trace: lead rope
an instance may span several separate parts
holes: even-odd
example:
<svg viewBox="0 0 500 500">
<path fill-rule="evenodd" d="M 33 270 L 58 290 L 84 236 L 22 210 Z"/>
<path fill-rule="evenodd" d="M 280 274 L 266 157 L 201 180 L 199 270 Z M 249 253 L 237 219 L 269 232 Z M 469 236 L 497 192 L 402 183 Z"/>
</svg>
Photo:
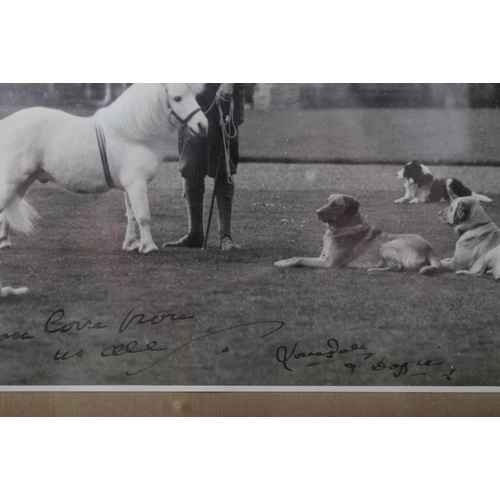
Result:
<svg viewBox="0 0 500 500">
<path fill-rule="evenodd" d="M 234 181 L 231 172 L 230 143 L 231 139 L 237 138 L 237 130 L 234 121 L 234 101 L 231 96 L 229 108 L 229 113 L 227 119 L 227 123 L 224 119 L 224 115 L 221 102 L 218 103 L 219 115 L 219 124 L 222 131 L 223 143 L 223 147 L 225 158 L 225 162 L 227 182 L 232 185 Z M 219 176 L 220 161 L 219 159 L 217 166 L 208 220 L 202 250 L 206 250 L 212 220 Z"/>
</svg>

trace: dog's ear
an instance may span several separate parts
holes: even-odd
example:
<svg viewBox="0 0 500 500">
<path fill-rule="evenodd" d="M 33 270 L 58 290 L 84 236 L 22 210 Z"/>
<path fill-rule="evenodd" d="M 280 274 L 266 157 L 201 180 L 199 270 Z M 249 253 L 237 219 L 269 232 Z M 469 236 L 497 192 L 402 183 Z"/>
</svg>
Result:
<svg viewBox="0 0 500 500">
<path fill-rule="evenodd" d="M 413 178 L 415 182 L 419 187 L 432 184 L 433 180 L 433 176 L 428 173 L 424 173 L 422 166 L 418 161 L 412 161 L 412 168 L 411 173 Z"/>
<path fill-rule="evenodd" d="M 453 220 L 454 225 L 459 225 L 466 221 L 468 219 L 470 210 L 470 206 L 462 201 L 460 201 L 457 205 L 456 209 L 454 213 Z"/>
<path fill-rule="evenodd" d="M 345 205 L 345 209 L 344 214 L 347 215 L 354 215 L 358 212 L 360 205 L 360 203 L 354 198 L 350 196 L 345 196 L 344 194 L 343 198 Z"/>
</svg>

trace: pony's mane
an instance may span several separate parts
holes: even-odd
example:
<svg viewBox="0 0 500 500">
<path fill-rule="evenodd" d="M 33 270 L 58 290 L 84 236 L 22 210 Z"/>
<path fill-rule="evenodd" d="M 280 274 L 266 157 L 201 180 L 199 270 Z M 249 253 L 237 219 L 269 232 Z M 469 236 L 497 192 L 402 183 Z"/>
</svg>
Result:
<svg viewBox="0 0 500 500">
<path fill-rule="evenodd" d="M 98 112 L 98 118 L 106 124 L 106 128 L 110 128 L 121 137 L 125 137 L 132 140 L 140 140 L 146 138 L 164 138 L 166 133 L 171 132 L 176 125 L 171 119 L 165 87 L 158 83 L 136 83 L 124 92 L 114 103 Z"/>
<path fill-rule="evenodd" d="M 179 123 L 172 117 L 167 99 L 167 93 L 165 87 L 159 83 L 136 83 L 124 92 L 114 103 L 98 112 L 96 116 L 98 120 L 121 137 L 133 140 L 147 140 L 153 138 L 164 139 L 166 134 L 171 133 Z M 202 91 L 206 84 L 200 83 L 186 83 L 190 90 L 196 95 Z"/>
</svg>

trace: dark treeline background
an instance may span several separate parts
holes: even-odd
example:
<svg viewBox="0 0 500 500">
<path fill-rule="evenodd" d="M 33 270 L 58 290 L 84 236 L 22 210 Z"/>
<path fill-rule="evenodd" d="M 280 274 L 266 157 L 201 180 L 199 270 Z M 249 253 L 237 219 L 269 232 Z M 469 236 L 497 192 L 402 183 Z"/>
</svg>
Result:
<svg viewBox="0 0 500 500">
<path fill-rule="evenodd" d="M 377 83 L 369 84 L 297 83 L 284 84 L 276 83 L 247 84 L 246 94 L 248 106 L 263 110 L 276 108 L 281 109 L 301 108 L 308 109 L 401 107 L 426 108 L 496 108 L 500 107 L 500 84 L 493 83 L 483 84 L 478 83 L 470 84 L 417 84 Z M 1 83 L 0 88 L 0 103 L 5 104 L 10 103 L 31 105 L 60 103 L 84 104 L 97 106 L 109 104 L 131 84 L 118 83 Z"/>
</svg>

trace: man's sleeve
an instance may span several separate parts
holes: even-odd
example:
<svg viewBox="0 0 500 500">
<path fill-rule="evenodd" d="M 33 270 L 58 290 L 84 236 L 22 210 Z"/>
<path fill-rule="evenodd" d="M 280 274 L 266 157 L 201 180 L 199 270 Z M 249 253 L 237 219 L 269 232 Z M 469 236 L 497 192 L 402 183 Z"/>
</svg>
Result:
<svg viewBox="0 0 500 500">
<path fill-rule="evenodd" d="M 234 121 L 236 126 L 241 126 L 244 122 L 244 115 L 245 93 L 245 83 L 236 83 L 233 90 L 234 110 Z"/>
</svg>

